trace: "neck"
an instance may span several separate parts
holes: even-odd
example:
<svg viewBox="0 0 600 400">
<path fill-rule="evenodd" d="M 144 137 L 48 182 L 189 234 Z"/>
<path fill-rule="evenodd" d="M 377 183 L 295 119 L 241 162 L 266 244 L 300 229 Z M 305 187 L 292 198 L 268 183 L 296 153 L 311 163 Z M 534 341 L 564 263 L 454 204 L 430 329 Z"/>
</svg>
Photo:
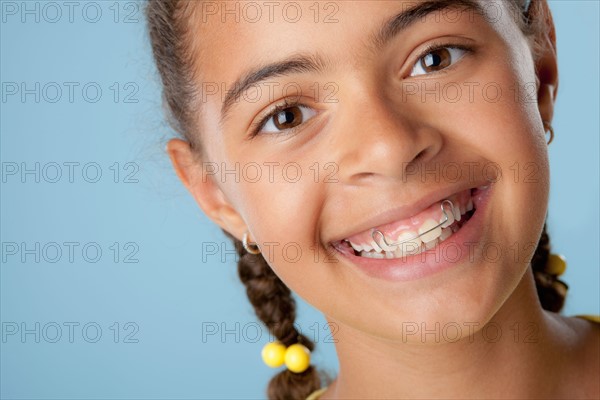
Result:
<svg viewBox="0 0 600 400">
<path fill-rule="evenodd" d="M 555 389 L 550 382 L 558 382 L 559 349 L 561 340 L 567 334 L 564 326 L 556 316 L 543 310 L 538 300 L 533 276 L 530 268 L 513 293 L 485 327 L 480 330 L 473 328 L 473 334 L 453 342 L 441 340 L 434 345 L 422 344 L 411 344 L 378 339 L 333 320 L 340 328 L 336 334 L 337 341 L 336 346 L 340 367 L 337 379 L 331 384 L 326 397 L 339 398 L 483 398 L 495 394 L 508 397 L 521 398 L 550 393 Z"/>
</svg>

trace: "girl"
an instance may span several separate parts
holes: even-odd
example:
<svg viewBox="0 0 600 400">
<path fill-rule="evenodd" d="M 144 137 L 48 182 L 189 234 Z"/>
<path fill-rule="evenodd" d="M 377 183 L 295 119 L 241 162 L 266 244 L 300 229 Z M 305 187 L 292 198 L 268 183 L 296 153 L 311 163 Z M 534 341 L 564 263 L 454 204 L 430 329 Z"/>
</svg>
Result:
<svg viewBox="0 0 600 400">
<path fill-rule="evenodd" d="M 559 315 L 567 286 L 557 278 L 564 266 L 560 258 L 549 254 L 549 240 L 545 227 L 549 188 L 547 145 L 553 137 L 552 120 L 558 82 L 554 26 L 546 0 L 425 0 L 314 2 L 219 2 L 170 0 L 149 2 L 147 9 L 150 36 L 171 119 L 183 138 L 170 140 L 167 150 L 178 175 L 205 213 L 233 240 L 239 255 L 239 274 L 257 314 L 277 339 L 262 352 L 266 363 L 288 366 L 269 383 L 268 396 L 273 399 L 402 398 L 600 398 L 599 326 L 589 320 Z M 326 379 L 307 361 L 314 344 L 294 329 L 295 306 L 290 289 L 321 311 L 334 328 L 340 368 L 336 379 Z"/>
</svg>

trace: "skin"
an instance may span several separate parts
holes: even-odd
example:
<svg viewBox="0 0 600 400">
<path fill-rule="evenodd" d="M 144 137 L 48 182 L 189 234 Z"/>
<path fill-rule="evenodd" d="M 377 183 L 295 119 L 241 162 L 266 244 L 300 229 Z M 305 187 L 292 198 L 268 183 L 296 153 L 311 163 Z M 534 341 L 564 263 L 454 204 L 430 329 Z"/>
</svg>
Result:
<svg viewBox="0 0 600 400">
<path fill-rule="evenodd" d="M 274 271 L 293 291 L 321 311 L 337 329 L 334 335 L 340 366 L 339 375 L 321 398 L 481 398 L 600 397 L 598 328 L 589 322 L 544 311 L 539 304 L 529 263 L 547 212 L 549 177 L 547 148 L 542 121 L 551 121 L 558 82 L 553 26 L 547 21 L 549 34 L 539 37 L 542 55 L 534 62 L 530 45 L 500 0 L 494 4 L 503 11 L 500 18 L 487 19 L 480 15 L 436 22 L 432 16 L 409 27 L 380 49 L 369 48 L 367 37 L 385 21 L 414 2 L 339 2 L 338 23 L 315 23 L 307 1 L 301 21 L 289 24 L 276 11 L 274 23 L 265 18 L 255 23 L 210 17 L 204 23 L 198 8 L 193 18 L 196 82 L 224 82 L 229 88 L 243 71 L 299 53 L 320 53 L 329 64 L 323 72 L 298 73 L 268 79 L 282 86 L 293 81 L 301 87 L 300 101 L 313 111 L 294 133 L 269 133 L 248 139 L 249 125 L 260 118 L 268 106 L 287 96 L 277 89 L 270 95 L 250 91 L 248 97 L 259 97 L 259 101 L 238 101 L 226 120 L 220 124 L 221 95 L 208 96 L 198 107 L 197 130 L 202 147 L 201 153 L 179 138 L 170 141 L 167 150 L 179 177 L 210 219 L 239 239 L 248 230 Z M 493 162 L 502 169 L 502 178 L 495 181 L 479 245 L 495 243 L 505 250 L 518 243 L 518 256 L 505 251 L 499 260 L 491 261 L 477 248 L 469 261 L 420 280 L 395 283 L 369 278 L 359 273 L 345 258 L 330 251 L 329 241 L 358 232 L 351 229 L 391 205 L 404 205 L 445 188 L 478 186 L 487 175 L 483 168 Z M 417 76 L 408 76 L 426 46 L 442 37 L 447 43 L 471 45 L 474 49 L 443 71 Z M 251 162 L 298 163 L 303 177 L 292 183 L 295 171 L 275 168 L 272 182 L 266 166 L 259 181 L 208 174 L 204 164 L 212 162 L 243 166 Z M 424 100 L 418 95 L 402 98 L 403 84 L 459 84 L 465 90 L 457 102 Z M 434 343 L 433 336 L 402 335 L 406 320 L 428 328 L 453 323 L 463 327 L 459 341 Z M 426 179 L 406 172 L 451 164 L 476 165 L 472 175 L 466 172 L 458 183 L 440 175 Z M 496 101 L 488 101 L 477 88 L 470 100 L 464 82 L 496 83 L 504 94 Z M 516 101 L 511 88 L 534 84 L 536 94 L 531 101 Z M 498 324 L 504 335 L 495 343 L 485 340 L 481 328 L 490 323 Z M 325 182 L 327 163 L 335 163 L 335 182 Z M 527 182 L 523 177 L 527 163 L 535 163 L 535 175 Z M 520 179 L 514 179 L 514 163 L 522 169 Z M 289 243 L 302 250 L 299 259 L 289 247 Z M 320 170 L 319 180 L 314 177 L 315 162 Z M 522 328 L 515 340 L 514 323 Z M 319 83 L 319 95 L 315 95 L 314 82 Z M 326 86 L 335 82 L 336 93 Z"/>
</svg>

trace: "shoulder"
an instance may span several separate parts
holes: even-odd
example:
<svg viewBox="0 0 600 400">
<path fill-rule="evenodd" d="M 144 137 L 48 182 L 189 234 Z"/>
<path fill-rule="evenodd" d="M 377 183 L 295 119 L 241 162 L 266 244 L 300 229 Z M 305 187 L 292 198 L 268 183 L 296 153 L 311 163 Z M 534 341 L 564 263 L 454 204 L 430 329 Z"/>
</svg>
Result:
<svg viewBox="0 0 600 400">
<path fill-rule="evenodd" d="M 580 314 L 572 316 L 574 317 L 584 319 L 592 322 L 596 324 L 600 324 L 600 314 Z"/>
<path fill-rule="evenodd" d="M 582 393 L 587 398 L 600 398 L 600 382 L 597 380 L 600 375 L 600 315 L 588 314 L 581 314 L 570 317 L 564 317 L 570 321 L 571 328 L 576 332 L 577 342 L 573 344 L 573 354 L 576 361 L 571 369 L 573 378 L 572 382 L 576 383 L 578 392 Z"/>
</svg>

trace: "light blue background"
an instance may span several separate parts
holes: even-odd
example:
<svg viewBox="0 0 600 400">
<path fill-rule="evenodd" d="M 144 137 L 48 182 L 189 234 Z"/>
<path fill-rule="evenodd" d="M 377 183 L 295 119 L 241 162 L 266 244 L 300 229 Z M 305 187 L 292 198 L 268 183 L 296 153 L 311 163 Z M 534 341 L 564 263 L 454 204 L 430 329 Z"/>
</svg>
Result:
<svg viewBox="0 0 600 400">
<path fill-rule="evenodd" d="M 87 23 L 81 16 L 82 2 L 76 10 L 74 24 L 64 15 L 59 23 L 22 21 L 10 15 L 1 28 L 1 82 L 81 82 L 71 104 L 64 86 L 62 101 L 36 103 L 31 94 L 23 104 L 16 96 L 1 103 L 1 162 L 48 165 L 79 161 L 73 183 L 69 183 L 65 166 L 59 183 L 33 182 L 33 175 L 23 184 L 17 174 L 1 185 L 1 241 L 22 243 L 79 242 L 72 264 L 64 252 L 59 263 L 35 262 L 30 254 L 25 262 L 12 255 L 1 266 L 1 322 L 26 323 L 29 330 L 39 321 L 48 338 L 27 335 L 23 344 L 19 335 L 9 336 L 1 346 L 1 398 L 261 398 L 273 371 L 262 364 L 259 352 L 268 339 L 265 329 L 257 342 L 250 343 L 257 333 L 256 319 L 237 275 L 231 255 L 225 264 L 213 257 L 203 264 L 199 243 L 213 241 L 228 243 L 218 229 L 205 218 L 176 179 L 162 149 L 170 133 L 162 120 L 159 90 L 144 29 L 142 14 L 121 1 L 118 22 L 114 23 L 114 2 L 100 2 L 103 14 L 98 23 Z M 555 250 L 566 255 L 570 264 L 564 278 L 571 287 L 564 314 L 599 313 L 599 60 L 598 1 L 553 1 L 551 5 L 557 27 L 560 70 L 560 88 L 554 123 L 556 136 L 550 150 L 552 172 L 549 227 Z M 320 335 L 314 363 L 335 373 L 337 362 L 332 343 L 324 343 L 325 321 L 318 312 L 299 300 L 299 326 L 311 336 L 319 328 Z M 83 100 L 80 88 L 87 82 L 97 82 L 104 92 L 97 104 Z M 103 175 L 98 183 L 88 183 L 82 178 L 81 165 L 98 162 Z M 81 254 L 82 245 L 93 242 L 104 251 L 98 263 L 85 262 Z M 218 335 L 202 338 L 203 321 L 231 330 L 223 342 Z M 126 242 L 136 243 L 138 263 L 123 263 Z M 135 183 L 124 183 L 128 161 L 140 166 Z M 97 343 L 88 343 L 96 333 L 91 327 L 84 338 L 81 329 L 87 323 L 96 323 L 103 331 Z M 128 81 L 137 86 L 136 103 L 124 103 Z M 45 339 L 54 337 L 53 321 L 62 327 L 62 337 L 54 344 Z M 79 323 L 71 344 L 65 322 Z M 126 343 L 125 336 L 137 325 L 136 343 Z M 110 86 L 119 83 L 121 97 L 116 104 Z M 139 23 L 123 23 L 124 16 L 132 10 Z M 119 262 L 114 262 L 113 242 L 120 244 Z M 110 166 L 119 162 L 118 184 Z M 115 343 L 115 321 L 120 334 Z"/>
</svg>

